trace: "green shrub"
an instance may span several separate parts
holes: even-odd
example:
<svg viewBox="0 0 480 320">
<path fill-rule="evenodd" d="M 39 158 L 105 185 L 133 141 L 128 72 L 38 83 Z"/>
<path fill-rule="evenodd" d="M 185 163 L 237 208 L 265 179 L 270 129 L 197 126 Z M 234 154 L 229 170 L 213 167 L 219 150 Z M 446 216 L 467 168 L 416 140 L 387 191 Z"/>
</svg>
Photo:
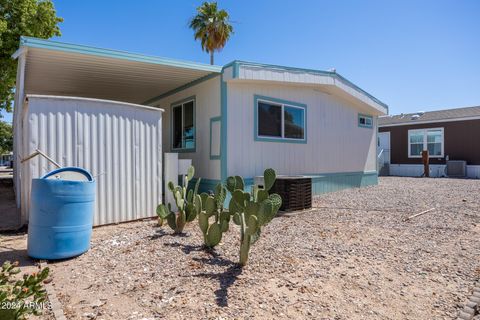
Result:
<svg viewBox="0 0 480 320">
<path fill-rule="evenodd" d="M 37 273 L 29 274 L 25 274 L 21 280 L 15 279 L 15 275 L 21 272 L 17 267 L 19 262 L 13 263 L 6 261 L 3 265 L 0 272 L 0 319 L 4 319 L 21 320 L 26 319 L 27 315 L 40 315 L 42 310 L 46 305 L 47 295 L 42 283 L 47 277 L 49 273 L 49 267 L 45 268 Z"/>
</svg>

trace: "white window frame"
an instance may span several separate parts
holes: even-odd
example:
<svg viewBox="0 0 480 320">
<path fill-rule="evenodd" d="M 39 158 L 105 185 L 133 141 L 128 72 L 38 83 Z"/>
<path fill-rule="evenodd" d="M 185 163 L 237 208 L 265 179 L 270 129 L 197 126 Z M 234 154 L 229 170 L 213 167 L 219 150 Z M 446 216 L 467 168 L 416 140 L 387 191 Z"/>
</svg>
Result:
<svg viewBox="0 0 480 320">
<path fill-rule="evenodd" d="M 423 149 L 421 150 L 428 150 L 428 132 L 431 131 L 441 131 L 442 135 L 441 144 L 441 155 L 433 155 L 429 154 L 429 158 L 443 158 L 444 156 L 444 129 L 443 127 L 439 127 L 437 128 L 412 129 L 408 130 L 408 141 L 407 145 L 408 149 L 408 158 L 420 158 L 423 156 L 419 155 L 412 155 L 411 152 L 411 142 L 410 138 L 412 134 L 422 132 L 423 134 Z"/>
<path fill-rule="evenodd" d="M 306 141 L 306 108 L 301 106 L 291 105 L 293 104 L 281 103 L 260 98 L 256 100 L 257 106 L 256 110 L 257 114 L 257 129 L 256 136 L 260 139 L 270 139 L 282 141 Z M 272 106 L 281 107 L 281 137 L 271 136 L 259 135 L 260 128 L 260 123 L 258 115 L 259 109 L 259 103 L 262 102 L 268 104 Z M 299 109 L 303 111 L 303 126 L 304 138 L 289 138 L 285 137 L 285 132 L 284 113 L 285 107 L 289 107 Z"/>
<path fill-rule="evenodd" d="M 373 128 L 373 117 L 369 115 L 363 114 L 358 114 L 358 126 L 364 128 Z M 362 119 L 364 119 L 365 124 L 361 124 L 360 121 Z M 369 124 L 367 123 L 370 122 Z"/>
<path fill-rule="evenodd" d="M 196 152 L 196 128 L 196 101 L 195 96 L 172 104 L 171 107 L 171 113 L 172 117 L 171 126 L 171 137 L 172 135 L 171 143 L 171 147 L 172 151 L 183 152 Z M 193 115 L 194 137 L 194 148 L 189 148 L 183 147 L 184 139 L 184 125 L 185 113 L 184 109 L 185 109 L 184 105 L 190 102 L 193 102 Z M 175 108 L 181 108 L 182 114 L 182 121 L 181 125 L 182 137 L 182 148 L 174 148 L 174 121 L 173 117 Z"/>
</svg>

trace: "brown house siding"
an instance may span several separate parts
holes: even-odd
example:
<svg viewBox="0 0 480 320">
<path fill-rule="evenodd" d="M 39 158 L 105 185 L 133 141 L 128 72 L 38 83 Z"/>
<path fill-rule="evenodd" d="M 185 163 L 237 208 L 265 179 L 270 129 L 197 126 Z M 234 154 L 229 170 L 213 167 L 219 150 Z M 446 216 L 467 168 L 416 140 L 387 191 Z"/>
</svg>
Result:
<svg viewBox="0 0 480 320">
<path fill-rule="evenodd" d="M 434 123 L 384 127 L 380 127 L 378 132 L 390 132 L 391 164 L 422 164 L 421 158 L 408 158 L 408 130 L 414 129 L 435 128 L 444 128 L 444 156 L 448 155 L 450 160 L 466 160 L 468 165 L 480 165 L 480 120 L 467 120 L 463 121 L 441 122 Z M 430 158 L 430 163 L 435 164 L 445 164 L 445 158 Z"/>
</svg>

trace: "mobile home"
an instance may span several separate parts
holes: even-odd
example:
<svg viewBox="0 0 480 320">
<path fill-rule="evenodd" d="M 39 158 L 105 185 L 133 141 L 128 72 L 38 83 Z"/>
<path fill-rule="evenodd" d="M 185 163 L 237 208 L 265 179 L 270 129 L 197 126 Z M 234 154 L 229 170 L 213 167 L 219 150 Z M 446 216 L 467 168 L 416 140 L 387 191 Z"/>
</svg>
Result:
<svg viewBox="0 0 480 320">
<path fill-rule="evenodd" d="M 385 152 L 383 173 L 398 176 L 421 176 L 424 172 L 421 155 L 422 150 L 429 150 L 430 176 L 435 177 L 455 176 L 459 177 L 480 178 L 480 142 L 475 137 L 480 137 L 480 106 L 460 108 L 386 116 L 379 118 L 379 148 Z"/>
<path fill-rule="evenodd" d="M 161 121 L 153 127 L 161 144 L 146 143 L 146 149 L 132 149 L 135 161 L 125 165 L 135 172 L 135 166 L 147 157 L 153 169 L 155 160 L 161 168 L 162 152 L 174 152 L 184 159 L 192 159 L 198 177 L 202 177 L 201 188 L 206 191 L 230 175 L 241 175 L 252 185 L 254 177 L 262 174 L 265 168 L 274 167 L 279 175 L 307 175 L 312 177 L 312 189 L 315 194 L 377 183 L 377 137 L 378 117 L 387 114 L 389 107 L 335 72 L 235 61 L 223 66 L 214 66 L 24 37 L 16 54 L 19 63 L 14 118 L 14 147 L 16 192 L 19 206 L 28 202 L 28 188 L 21 188 L 30 178 L 43 174 L 49 168 L 34 162 L 38 170 L 31 174 L 23 173 L 21 161 L 32 150 L 39 148 L 39 141 L 24 139 L 32 123 L 28 115 L 26 104 L 29 96 L 39 101 L 53 100 L 68 96 L 82 102 L 90 120 L 90 125 L 82 127 L 91 141 L 109 148 L 111 144 L 118 144 L 118 148 L 128 149 L 125 141 L 132 139 L 145 142 L 150 136 L 129 131 L 124 139 L 108 140 L 96 131 L 95 119 L 102 116 L 114 119 L 108 130 L 114 135 L 125 118 L 141 119 L 142 126 L 148 126 L 144 113 L 156 108 L 163 111 L 156 115 Z M 56 155 L 55 160 L 63 166 L 74 165 L 93 170 L 92 164 L 76 153 L 68 154 L 53 147 L 51 134 L 59 134 L 65 129 L 72 136 L 79 136 L 78 126 L 62 127 L 62 119 L 49 122 L 52 128 L 41 143 L 45 151 Z M 110 161 L 105 173 L 97 179 L 106 179 L 104 188 L 123 180 L 122 187 L 140 182 L 152 186 L 162 180 L 162 169 L 125 179 L 117 161 Z M 98 224 L 131 220 L 131 215 L 117 215 L 113 206 L 107 205 L 109 192 L 100 191 L 97 203 Z M 153 203 L 161 201 L 161 185 L 143 198 L 132 196 L 133 207 L 140 207 L 139 202 Z M 44 109 L 41 118 L 56 117 L 56 113 L 62 112 L 62 104 L 57 103 L 50 109 Z M 147 206 L 134 216 L 154 215 L 153 206 Z M 141 111 L 121 115 L 122 103 Z M 97 103 L 110 105 L 110 109 L 94 107 Z M 108 176 L 113 174 L 119 175 L 119 181 Z M 24 210 L 24 221 L 28 216 L 28 210 Z M 64 103 L 64 108 L 76 108 Z M 120 110 L 116 115 L 115 102 Z M 110 220 L 101 217 L 109 214 Z"/>
</svg>

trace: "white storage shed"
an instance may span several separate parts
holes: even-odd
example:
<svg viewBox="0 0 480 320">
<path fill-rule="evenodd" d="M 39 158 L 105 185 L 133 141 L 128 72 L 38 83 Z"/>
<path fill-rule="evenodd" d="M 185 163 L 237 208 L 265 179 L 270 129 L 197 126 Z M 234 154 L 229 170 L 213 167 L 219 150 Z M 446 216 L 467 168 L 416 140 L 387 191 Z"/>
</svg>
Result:
<svg viewBox="0 0 480 320">
<path fill-rule="evenodd" d="M 161 134 L 163 110 L 140 105 L 104 100 L 61 96 L 27 95 L 21 120 L 22 132 L 21 155 L 30 155 L 40 150 L 62 167 L 76 166 L 83 168 L 94 174 L 97 186 L 94 226 L 151 217 L 158 203 L 162 202 L 162 145 Z M 20 164 L 21 172 L 22 215 L 28 216 L 30 201 L 31 179 L 40 177 L 57 167 L 41 155 Z"/>
</svg>

